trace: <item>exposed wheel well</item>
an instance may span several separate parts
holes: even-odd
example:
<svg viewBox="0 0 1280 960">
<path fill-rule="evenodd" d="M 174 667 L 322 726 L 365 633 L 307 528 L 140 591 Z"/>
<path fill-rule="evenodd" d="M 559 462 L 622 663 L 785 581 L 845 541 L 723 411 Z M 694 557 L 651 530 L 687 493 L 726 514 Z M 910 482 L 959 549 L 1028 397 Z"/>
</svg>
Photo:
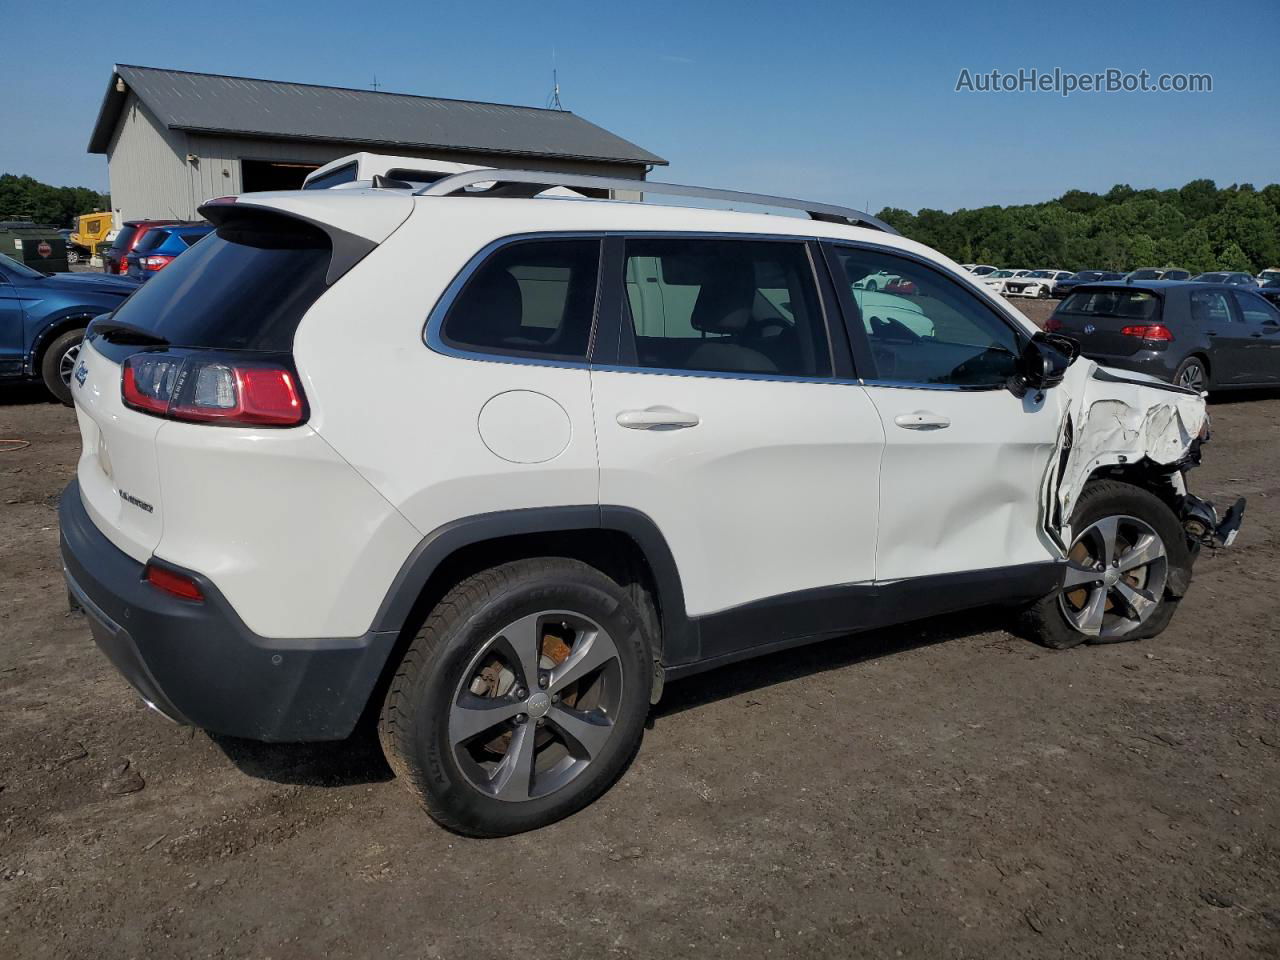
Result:
<svg viewBox="0 0 1280 960">
<path fill-rule="evenodd" d="M 1130 484 L 1150 492 L 1167 505 L 1175 516 L 1179 516 L 1182 508 L 1182 498 L 1173 484 L 1173 477 L 1178 473 L 1177 468 L 1154 463 L 1149 459 L 1145 458 L 1135 463 L 1119 464 L 1100 468 L 1088 477 L 1087 483 L 1091 484 L 1100 480 L 1113 480 Z"/>
<path fill-rule="evenodd" d="M 376 714 L 405 651 L 433 608 L 454 585 L 474 574 L 507 562 L 538 557 L 561 557 L 579 560 L 599 570 L 624 588 L 638 608 L 654 644 L 654 658 L 661 658 L 663 634 L 661 625 L 663 610 L 656 577 L 641 548 L 632 537 L 620 531 L 596 528 L 590 528 L 495 537 L 459 547 L 436 566 L 414 602 L 365 712 L 366 719 Z"/>
</svg>

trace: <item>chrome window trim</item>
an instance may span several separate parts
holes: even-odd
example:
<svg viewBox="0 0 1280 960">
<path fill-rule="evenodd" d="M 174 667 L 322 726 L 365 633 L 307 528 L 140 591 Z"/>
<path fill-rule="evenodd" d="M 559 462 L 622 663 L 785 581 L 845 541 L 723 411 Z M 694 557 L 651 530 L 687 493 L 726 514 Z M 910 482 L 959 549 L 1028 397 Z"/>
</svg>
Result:
<svg viewBox="0 0 1280 960">
<path fill-rule="evenodd" d="M 581 370 L 721 379 L 852 385 L 863 385 L 861 380 L 828 376 L 820 377 L 643 367 L 618 364 L 601 364 L 543 356 L 461 349 L 444 342 L 441 331 L 447 313 L 470 278 L 497 251 L 510 244 L 533 240 L 630 238 L 723 239 L 786 242 L 801 244 L 820 243 L 823 238 L 799 234 L 736 233 L 709 231 L 657 231 L 605 230 L 601 231 L 562 231 L 526 232 L 498 238 L 488 243 L 472 256 L 445 289 L 429 312 L 423 330 L 423 341 L 433 352 L 456 359 Z M 835 321 L 824 314 L 825 338 L 830 352 L 830 323 Z M 593 342 L 599 317 L 593 317 Z M 816 265 L 809 257 L 811 270 L 816 270 Z"/>
</svg>

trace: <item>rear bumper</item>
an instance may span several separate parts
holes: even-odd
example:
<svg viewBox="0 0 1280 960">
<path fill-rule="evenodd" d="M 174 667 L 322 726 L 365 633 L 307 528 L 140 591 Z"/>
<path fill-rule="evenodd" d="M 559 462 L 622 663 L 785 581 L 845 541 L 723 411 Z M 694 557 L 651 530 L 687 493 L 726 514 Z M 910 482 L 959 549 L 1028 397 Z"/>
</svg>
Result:
<svg viewBox="0 0 1280 960">
<path fill-rule="evenodd" d="M 198 582 L 206 601 L 190 602 L 157 590 L 143 579 L 143 565 L 114 547 L 85 512 L 76 480 L 64 491 L 59 508 L 61 553 L 70 596 L 85 612 L 96 644 L 147 703 L 171 719 L 222 734 L 266 741 L 333 740 L 349 736 L 365 707 L 397 638 L 395 632 L 371 632 L 356 638 L 322 639 L 269 639 L 252 633 L 211 581 L 190 571 L 181 571 Z"/>
</svg>

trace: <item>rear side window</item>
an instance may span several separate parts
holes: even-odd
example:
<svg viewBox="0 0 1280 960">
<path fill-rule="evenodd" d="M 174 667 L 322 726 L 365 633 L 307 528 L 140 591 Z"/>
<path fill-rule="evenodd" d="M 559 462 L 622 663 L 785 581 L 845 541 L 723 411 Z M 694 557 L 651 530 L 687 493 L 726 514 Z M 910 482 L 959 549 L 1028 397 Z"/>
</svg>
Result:
<svg viewBox="0 0 1280 960">
<path fill-rule="evenodd" d="M 444 317 L 441 334 L 447 344 L 463 349 L 584 361 L 587 355 L 595 309 L 600 243 L 598 239 L 558 239 L 515 242 L 497 251 L 475 271 Z"/>
<path fill-rule="evenodd" d="M 330 240 L 322 230 L 291 218 L 270 214 L 233 215 L 202 243 L 193 247 L 136 291 L 114 314 L 114 319 L 159 335 L 175 346 L 290 351 L 294 333 L 303 315 L 327 288 L 326 276 L 331 256 Z"/>
<path fill-rule="evenodd" d="M 1147 291 L 1123 289 L 1110 289 L 1097 291 L 1074 291 L 1058 308 L 1059 312 L 1091 316 L 1144 320 L 1154 320 L 1159 312 L 1160 302 L 1157 296 Z"/>
<path fill-rule="evenodd" d="M 737 240 L 687 239 L 634 239 L 626 241 L 625 262 L 626 305 L 634 335 L 636 361 L 642 368 L 815 377 L 830 376 L 831 366 L 823 318 L 806 249 L 802 243 Z"/>
<path fill-rule="evenodd" d="M 1195 290 L 1190 295 L 1190 314 L 1193 321 L 1200 323 L 1227 323 L 1232 321 L 1232 315 L 1226 293 L 1215 290 Z"/>
</svg>

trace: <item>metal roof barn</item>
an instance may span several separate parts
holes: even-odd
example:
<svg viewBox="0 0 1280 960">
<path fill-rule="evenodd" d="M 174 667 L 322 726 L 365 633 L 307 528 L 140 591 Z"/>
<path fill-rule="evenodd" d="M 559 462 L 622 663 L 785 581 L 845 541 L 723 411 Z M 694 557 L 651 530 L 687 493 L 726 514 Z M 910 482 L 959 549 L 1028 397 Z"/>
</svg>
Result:
<svg viewBox="0 0 1280 960">
<path fill-rule="evenodd" d="M 498 167 L 524 167 L 643 180 L 650 167 L 667 163 L 664 159 L 568 111 L 188 72 L 120 64 L 114 67 L 89 143 L 88 152 L 107 154 L 113 211 L 119 220 L 147 218 L 195 218 L 197 206 L 210 197 L 253 191 L 296 188 L 315 167 L 361 149 Z"/>
</svg>

